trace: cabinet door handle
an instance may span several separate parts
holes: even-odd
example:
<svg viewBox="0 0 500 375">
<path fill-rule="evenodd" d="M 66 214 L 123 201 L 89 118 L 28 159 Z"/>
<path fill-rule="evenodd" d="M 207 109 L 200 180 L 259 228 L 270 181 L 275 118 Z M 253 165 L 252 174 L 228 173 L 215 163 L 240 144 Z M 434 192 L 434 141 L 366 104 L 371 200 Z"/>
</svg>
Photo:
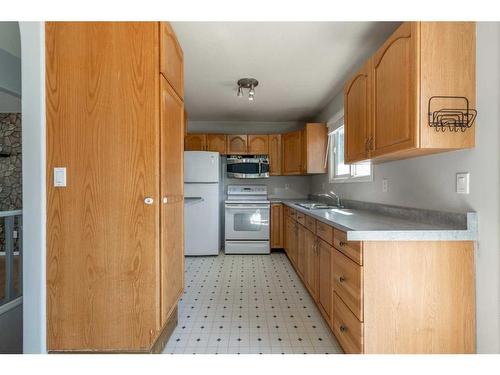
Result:
<svg viewBox="0 0 500 375">
<path fill-rule="evenodd" d="M 339 282 L 342 283 L 345 281 L 345 277 L 341 276 L 339 278 Z"/>
<path fill-rule="evenodd" d="M 168 202 L 168 198 L 169 197 L 165 196 L 162 198 L 162 202 L 165 204 L 169 203 Z"/>
<path fill-rule="evenodd" d="M 146 197 L 144 200 L 144 203 L 147 205 L 152 205 L 154 203 L 154 199 L 150 197 Z"/>
<path fill-rule="evenodd" d="M 346 332 L 347 330 L 347 326 L 346 326 L 342 324 L 342 325 L 339 326 L 340 331 L 342 332 Z"/>
<path fill-rule="evenodd" d="M 343 246 L 342 247 L 346 245 L 347 245 L 347 243 L 343 241 L 340 241 L 339 244 L 339 246 Z"/>
</svg>

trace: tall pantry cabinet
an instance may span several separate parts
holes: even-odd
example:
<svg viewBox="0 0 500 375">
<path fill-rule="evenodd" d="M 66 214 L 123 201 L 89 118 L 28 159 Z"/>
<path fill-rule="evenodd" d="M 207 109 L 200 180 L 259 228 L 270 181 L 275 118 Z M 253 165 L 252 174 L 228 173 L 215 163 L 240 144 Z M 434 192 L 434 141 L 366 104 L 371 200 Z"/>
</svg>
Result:
<svg viewBox="0 0 500 375">
<path fill-rule="evenodd" d="M 47 22 L 46 27 L 47 206 L 47 346 L 49 351 L 158 352 L 177 322 L 177 302 L 183 290 L 183 64 L 182 50 L 169 23 L 151 22 Z M 66 182 L 56 184 L 54 168 L 66 168 Z"/>
</svg>

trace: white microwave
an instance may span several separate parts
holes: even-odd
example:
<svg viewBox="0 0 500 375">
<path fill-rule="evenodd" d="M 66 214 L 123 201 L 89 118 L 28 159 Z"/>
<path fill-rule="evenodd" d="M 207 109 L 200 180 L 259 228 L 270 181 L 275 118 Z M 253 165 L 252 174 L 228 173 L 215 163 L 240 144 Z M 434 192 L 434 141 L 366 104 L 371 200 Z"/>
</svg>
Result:
<svg viewBox="0 0 500 375">
<path fill-rule="evenodd" d="M 250 178 L 269 178 L 269 159 L 267 155 L 257 155 L 251 156 L 231 155 L 227 157 L 227 163 L 226 170 L 228 178 L 239 178 L 243 179 Z"/>
</svg>

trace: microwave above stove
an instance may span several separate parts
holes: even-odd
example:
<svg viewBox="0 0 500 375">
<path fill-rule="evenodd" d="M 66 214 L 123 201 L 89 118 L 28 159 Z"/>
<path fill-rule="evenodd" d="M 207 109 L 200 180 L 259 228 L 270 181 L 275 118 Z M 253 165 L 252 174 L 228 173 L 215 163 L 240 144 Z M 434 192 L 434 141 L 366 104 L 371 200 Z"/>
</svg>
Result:
<svg viewBox="0 0 500 375">
<path fill-rule="evenodd" d="M 227 165 L 226 169 L 228 178 L 238 178 L 242 179 L 251 178 L 269 178 L 269 159 L 267 155 L 253 155 L 255 156 L 247 155 L 242 156 L 240 155 L 231 155 L 227 157 Z"/>
</svg>

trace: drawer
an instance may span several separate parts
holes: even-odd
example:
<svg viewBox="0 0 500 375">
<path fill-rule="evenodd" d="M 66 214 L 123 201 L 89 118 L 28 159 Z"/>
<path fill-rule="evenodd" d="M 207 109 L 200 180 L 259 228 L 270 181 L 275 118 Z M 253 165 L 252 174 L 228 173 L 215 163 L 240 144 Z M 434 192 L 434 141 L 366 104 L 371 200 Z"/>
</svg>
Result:
<svg viewBox="0 0 500 375">
<path fill-rule="evenodd" d="M 319 221 L 317 221 L 316 226 L 316 235 L 318 236 L 326 242 L 333 245 L 333 228 L 330 226 Z"/>
<path fill-rule="evenodd" d="M 293 209 L 290 209 L 290 215 L 292 218 L 292 219 L 296 220 L 297 213 L 298 212 Z"/>
<path fill-rule="evenodd" d="M 363 323 L 359 321 L 344 303 L 340 297 L 334 292 L 333 309 L 334 307 L 333 318 L 333 332 L 341 345 L 345 353 L 350 354 L 358 354 L 363 353 Z"/>
<path fill-rule="evenodd" d="M 310 216 L 306 215 L 305 216 L 305 227 L 314 233 L 316 233 L 316 220 Z"/>
<path fill-rule="evenodd" d="M 347 241 L 347 235 L 345 232 L 335 229 L 334 230 L 334 247 L 341 252 L 354 261 L 360 265 L 362 265 L 362 241 Z"/>
<path fill-rule="evenodd" d="M 296 220 L 301 224 L 305 226 L 305 219 L 306 215 L 303 213 L 296 211 Z"/>
<path fill-rule="evenodd" d="M 284 206 L 284 215 L 286 216 L 290 216 L 290 210 L 291 210 L 288 206 Z"/>
<path fill-rule="evenodd" d="M 361 321 L 363 321 L 363 291 L 362 287 L 363 283 L 363 268 L 349 258 L 338 251 L 334 249 L 333 254 L 333 265 L 332 269 L 333 275 L 333 289 L 357 318 Z"/>
</svg>

